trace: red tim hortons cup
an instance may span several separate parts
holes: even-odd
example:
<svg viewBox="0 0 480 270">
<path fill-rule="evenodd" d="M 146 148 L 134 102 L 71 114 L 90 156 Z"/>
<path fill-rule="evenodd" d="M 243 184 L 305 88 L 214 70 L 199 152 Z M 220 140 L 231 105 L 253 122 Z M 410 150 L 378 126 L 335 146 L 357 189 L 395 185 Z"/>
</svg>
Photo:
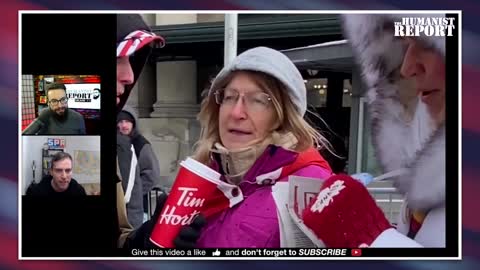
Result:
<svg viewBox="0 0 480 270">
<path fill-rule="evenodd" d="M 241 202 L 243 198 L 241 191 L 237 186 L 229 184 L 221 180 L 219 173 L 205 165 L 191 158 L 187 158 L 186 160 L 181 162 L 181 166 L 172 187 L 167 199 L 153 230 L 150 239 L 153 243 L 162 248 L 170 248 L 174 247 L 173 241 L 177 236 L 183 226 L 190 224 L 199 213 L 207 217 L 220 212 Z"/>
</svg>

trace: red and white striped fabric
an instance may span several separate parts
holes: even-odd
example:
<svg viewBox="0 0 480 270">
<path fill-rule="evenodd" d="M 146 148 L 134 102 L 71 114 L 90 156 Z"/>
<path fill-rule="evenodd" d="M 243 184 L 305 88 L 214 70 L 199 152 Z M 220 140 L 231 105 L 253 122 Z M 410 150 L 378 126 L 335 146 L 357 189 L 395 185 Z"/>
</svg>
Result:
<svg viewBox="0 0 480 270">
<path fill-rule="evenodd" d="M 156 35 L 153 33 L 142 30 L 136 30 L 127 35 L 117 46 L 117 57 L 124 57 L 129 56 L 143 47 L 148 44 L 155 41 L 160 43 L 160 46 L 163 46 L 165 43 L 164 39 L 160 36 Z"/>
</svg>

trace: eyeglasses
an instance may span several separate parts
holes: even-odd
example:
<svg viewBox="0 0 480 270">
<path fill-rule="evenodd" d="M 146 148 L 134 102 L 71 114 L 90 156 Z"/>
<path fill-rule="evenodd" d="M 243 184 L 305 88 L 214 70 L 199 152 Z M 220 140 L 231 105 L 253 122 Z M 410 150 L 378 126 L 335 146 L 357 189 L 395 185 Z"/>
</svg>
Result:
<svg viewBox="0 0 480 270">
<path fill-rule="evenodd" d="M 247 110 L 253 112 L 260 112 L 264 111 L 269 108 L 272 101 L 272 98 L 266 93 L 258 91 L 240 94 L 237 90 L 228 88 L 224 88 L 215 91 L 214 94 L 216 103 L 223 106 L 235 106 L 238 102 L 238 101 L 242 96 Z"/>
<path fill-rule="evenodd" d="M 56 104 L 57 106 L 60 101 L 62 104 L 66 104 L 68 102 L 68 98 L 66 97 L 64 97 L 59 100 L 55 99 L 49 100 L 49 102 L 50 104 L 55 106 Z"/>
</svg>

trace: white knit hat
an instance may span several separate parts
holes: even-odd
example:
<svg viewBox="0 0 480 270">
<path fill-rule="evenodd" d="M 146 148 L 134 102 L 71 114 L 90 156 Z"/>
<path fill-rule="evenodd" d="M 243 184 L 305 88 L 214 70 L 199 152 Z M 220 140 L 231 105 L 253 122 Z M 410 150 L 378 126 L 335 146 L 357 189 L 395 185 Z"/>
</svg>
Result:
<svg viewBox="0 0 480 270">
<path fill-rule="evenodd" d="M 303 78 L 299 71 L 290 59 L 282 53 L 273 49 L 265 47 L 257 47 L 246 51 L 239 55 L 228 65 L 223 68 L 213 81 L 209 94 L 213 94 L 214 91 L 222 87 L 226 84 L 225 80 L 232 72 L 241 70 L 262 72 L 272 76 L 280 81 L 286 88 L 289 96 L 301 116 L 305 114 L 307 105 L 306 98 L 306 89 Z"/>
</svg>

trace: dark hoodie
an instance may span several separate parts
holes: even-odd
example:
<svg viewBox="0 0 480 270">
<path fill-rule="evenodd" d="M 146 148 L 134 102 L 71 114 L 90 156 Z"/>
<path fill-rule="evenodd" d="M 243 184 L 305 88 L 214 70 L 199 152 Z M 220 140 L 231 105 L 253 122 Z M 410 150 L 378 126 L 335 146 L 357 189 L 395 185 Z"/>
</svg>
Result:
<svg viewBox="0 0 480 270">
<path fill-rule="evenodd" d="M 120 101 L 117 107 L 117 112 L 121 111 L 125 104 L 131 91 L 139 77 L 144 66 L 151 52 L 153 46 L 160 44 L 161 47 L 164 43 L 164 39 L 150 32 L 150 29 L 143 20 L 141 16 L 137 14 L 117 14 L 117 57 L 129 56 L 131 65 L 134 75 L 134 81 L 131 85 L 125 86 L 124 94 L 120 97 Z M 131 151 L 132 147 L 131 141 L 128 137 L 119 135 L 117 138 L 117 174 L 118 178 L 117 193 L 117 209 L 119 221 L 120 235 L 118 245 L 122 247 L 126 239 L 133 229 L 132 226 L 136 228 L 142 224 L 143 216 L 143 204 L 142 200 L 133 202 L 137 205 L 133 207 L 141 211 L 135 210 L 133 225 L 129 221 L 128 223 L 125 197 L 125 193 L 121 182 L 128 181 L 130 172 L 130 166 L 134 152 Z M 140 189 L 140 195 L 142 192 L 141 185 L 137 185 Z M 131 44 L 142 44 L 135 47 Z M 136 170 L 136 174 L 139 174 L 139 170 Z M 139 193 L 137 189 L 136 193 Z"/>
<path fill-rule="evenodd" d="M 117 115 L 117 123 L 121 120 L 127 120 L 131 122 L 132 122 L 133 126 L 131 133 L 129 135 L 132 140 L 132 144 L 133 144 L 135 149 L 135 153 L 139 156 L 145 144 L 149 144 L 149 141 L 143 136 L 139 133 L 138 126 L 137 121 L 138 123 L 138 116 L 130 106 L 124 106 L 124 107 L 121 112 Z"/>
<path fill-rule="evenodd" d="M 120 98 L 120 102 L 117 106 L 117 110 L 118 112 L 122 109 L 126 102 L 131 91 L 139 77 L 144 66 L 152 50 L 152 47 L 159 45 L 160 46 L 164 46 L 164 41 L 162 37 L 158 36 L 154 36 L 149 43 L 136 49 L 132 55 L 130 55 L 130 61 L 131 65 L 134 75 L 134 81 L 132 85 L 125 86 L 125 90 L 124 94 Z M 126 38 L 129 34 L 137 30 L 142 30 L 147 33 L 151 33 L 151 30 L 146 24 L 140 15 L 136 14 L 117 14 L 117 48 Z M 117 58 L 119 55 L 117 51 Z"/>
<path fill-rule="evenodd" d="M 57 198 L 69 198 L 81 196 L 86 196 L 86 193 L 84 189 L 77 181 L 72 178 L 67 189 L 62 192 L 58 192 L 54 190 L 51 184 L 53 177 L 49 175 L 42 178 L 40 183 L 30 186 L 26 193 L 27 196 L 31 196 L 46 197 L 54 199 Z"/>
<path fill-rule="evenodd" d="M 149 141 L 139 133 L 137 123 L 137 116 L 129 106 L 125 106 L 122 111 L 118 114 L 117 123 L 121 120 L 127 120 L 133 123 L 133 128 L 129 136 L 121 135 L 119 134 L 122 140 L 131 142 L 127 145 L 133 145 L 133 153 L 131 147 L 128 156 L 131 157 L 135 152 L 137 163 L 133 169 L 135 169 L 135 178 L 130 179 L 134 182 L 131 192 L 128 187 L 129 178 L 122 178 L 122 187 L 126 192 L 130 192 L 129 199 L 127 206 L 127 212 L 129 221 L 135 228 L 141 225 L 143 220 L 143 214 L 147 209 L 146 196 L 153 186 L 158 185 L 160 173 L 159 164 L 158 160 L 153 150 Z M 129 175 L 129 171 L 132 170 L 132 164 L 130 159 L 128 163 L 119 163 L 120 169 L 122 175 Z"/>
</svg>

